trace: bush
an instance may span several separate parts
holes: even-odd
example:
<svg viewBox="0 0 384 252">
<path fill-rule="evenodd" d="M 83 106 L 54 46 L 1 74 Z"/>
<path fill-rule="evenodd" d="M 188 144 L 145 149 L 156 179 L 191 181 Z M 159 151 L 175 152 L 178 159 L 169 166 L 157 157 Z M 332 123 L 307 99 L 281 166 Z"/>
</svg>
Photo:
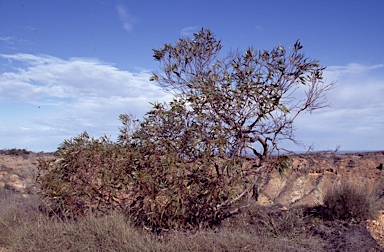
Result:
<svg viewBox="0 0 384 252">
<path fill-rule="evenodd" d="M 64 142 L 59 150 L 57 159 L 48 159 L 40 158 L 37 165 L 38 175 L 36 181 L 41 190 L 41 194 L 46 204 L 44 207 L 51 214 L 65 218 L 71 218 L 82 215 L 88 212 L 97 213 L 105 213 L 111 210 L 124 210 L 127 204 L 125 201 L 127 200 L 130 186 L 128 177 L 129 173 L 126 169 L 130 167 L 124 162 L 129 162 L 130 154 L 107 138 L 95 139 L 89 137 L 87 133 L 84 133 L 79 136 Z"/>
<path fill-rule="evenodd" d="M 164 164 L 164 160 L 155 160 L 156 157 L 142 156 L 141 162 L 146 165 L 136 170 L 135 176 L 133 182 L 133 190 L 134 200 L 129 209 L 129 213 L 136 223 L 150 227 L 155 231 L 172 228 L 188 228 L 197 227 L 203 225 L 213 225 L 218 224 L 230 214 L 230 203 L 236 194 L 233 183 L 229 183 L 225 178 L 218 176 L 207 165 L 201 164 L 192 164 L 188 165 L 180 163 Z"/>
<path fill-rule="evenodd" d="M 296 237 L 302 234 L 310 218 L 306 215 L 305 208 L 300 207 L 289 209 L 280 208 L 276 205 L 272 206 L 262 206 L 255 203 L 252 204 L 240 214 L 229 219 L 224 222 L 224 225 L 235 228 L 240 228 L 244 230 L 250 230 L 260 236 L 273 238 L 282 237 Z M 308 229 L 303 235 L 310 235 Z"/>
<path fill-rule="evenodd" d="M 217 155 L 217 149 L 226 147 L 220 138 L 213 141 L 203 138 L 196 129 L 199 125 L 185 117 L 189 113 L 179 101 L 175 100 L 168 105 L 155 104 L 153 110 L 149 111 L 138 129 L 131 134 L 126 126 L 121 129 L 121 146 L 131 152 L 135 152 L 134 159 L 130 161 L 130 175 L 133 200 L 128 209 L 130 215 L 137 224 L 149 227 L 155 231 L 173 228 L 192 228 L 204 225 L 215 225 L 239 210 L 232 204 L 241 201 L 253 187 L 253 183 L 245 180 L 241 169 L 245 159 L 241 157 L 228 157 Z M 129 125 L 131 121 L 128 116 L 120 116 L 124 125 Z"/>
<path fill-rule="evenodd" d="M 323 197 L 323 206 L 321 211 L 323 216 L 327 220 L 365 220 L 374 216 L 375 212 L 375 209 L 372 203 L 372 199 L 366 190 L 350 183 L 344 182 L 326 191 Z"/>
<path fill-rule="evenodd" d="M 203 224 L 214 225 L 236 212 L 236 208 L 231 208 L 232 203 L 240 200 L 251 188 L 250 186 L 243 188 L 239 187 L 240 183 L 244 186 L 240 172 L 232 174 L 230 178 L 216 172 L 213 163 L 218 167 L 225 167 L 228 171 L 242 166 L 242 159 L 228 161 L 224 160 L 209 160 L 198 159 L 191 163 L 186 162 L 184 157 L 180 157 L 174 152 L 161 150 L 166 144 L 158 145 L 146 140 L 141 139 L 135 142 L 125 140 L 120 143 L 111 142 L 107 138 L 95 139 L 89 137 L 86 132 L 79 136 L 64 142 L 59 150 L 57 159 L 39 159 L 37 167 L 38 171 L 37 182 L 41 190 L 41 194 L 46 204 L 42 209 L 51 215 L 66 219 L 75 219 L 88 213 L 103 214 L 113 211 L 124 212 L 134 221 L 135 225 L 148 227 L 151 231 L 159 231 L 172 228 L 189 228 L 198 227 Z"/>
<path fill-rule="evenodd" d="M 304 111 L 312 111 L 326 106 L 323 94 L 333 87 L 322 80 L 323 67 L 315 60 L 307 59 L 301 51 L 302 47 L 297 40 L 290 54 L 281 45 L 269 52 L 249 49 L 243 54 L 232 52 L 225 58 L 220 58 L 221 41 L 215 39 L 210 30 L 203 29 L 194 35 L 194 39 L 180 39 L 174 46 L 167 45 L 159 50 L 154 50 L 154 56 L 160 63 L 163 74 L 155 73 L 151 78 L 163 88 L 174 93 L 174 99 L 166 104 L 155 103 L 140 123 L 127 114 L 119 116 L 123 123 L 117 143 L 106 138 L 92 139 L 85 133 L 64 143 L 58 154 L 59 159 L 39 160 L 37 182 L 47 203 L 48 210 L 63 218 L 71 218 L 83 215 L 88 212 L 97 213 L 106 213 L 113 210 L 124 211 L 139 225 L 148 227 L 154 231 L 173 228 L 187 228 L 218 224 L 224 219 L 238 212 L 247 205 L 242 201 L 251 191 L 255 192 L 255 182 L 248 178 L 243 166 L 249 151 L 258 158 L 258 167 L 267 168 L 271 153 L 279 149 L 277 143 L 284 139 L 293 141 L 293 120 Z M 277 159 L 276 167 L 280 173 L 291 166 L 289 158 L 283 156 Z M 295 100 L 294 93 L 299 85 L 304 87 L 305 100 Z"/>
</svg>

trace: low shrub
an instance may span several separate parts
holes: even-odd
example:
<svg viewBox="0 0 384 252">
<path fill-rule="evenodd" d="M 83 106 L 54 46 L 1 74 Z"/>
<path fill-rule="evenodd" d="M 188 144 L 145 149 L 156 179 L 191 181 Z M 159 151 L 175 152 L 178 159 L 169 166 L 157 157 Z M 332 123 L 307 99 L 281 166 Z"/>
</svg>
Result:
<svg viewBox="0 0 384 252">
<path fill-rule="evenodd" d="M 64 141 L 58 152 L 58 158 L 52 159 L 39 159 L 37 167 L 38 171 L 37 182 L 43 198 L 46 203 L 45 208 L 52 215 L 58 216 L 63 219 L 72 219 L 90 212 L 103 214 L 113 211 L 125 212 L 136 225 L 146 227 L 155 232 L 171 229 L 189 229 L 209 225 L 215 225 L 238 211 L 238 207 L 233 207 L 234 203 L 242 201 L 253 188 L 252 181 L 246 181 L 241 171 L 244 158 L 240 157 L 217 157 L 212 154 L 212 148 L 195 141 L 189 142 L 182 139 L 174 133 L 172 138 L 168 135 L 169 125 L 164 123 L 159 124 L 157 119 L 172 121 L 167 112 L 163 117 L 157 118 L 148 117 L 141 125 L 140 130 L 131 132 L 133 120 L 128 116 L 122 116 L 123 126 L 118 142 L 112 142 L 106 136 L 99 139 L 92 138 L 85 132 L 77 137 Z M 149 111 L 149 115 L 155 114 Z"/>
<path fill-rule="evenodd" d="M 234 174 L 230 183 L 227 177 L 218 175 L 209 163 L 197 162 L 189 164 L 183 163 L 181 159 L 176 157 L 171 153 L 156 154 L 149 147 L 147 150 L 136 147 L 124 146 L 109 142 L 105 139 L 92 139 L 85 133 L 77 137 L 64 142 L 57 159 L 38 159 L 38 173 L 37 180 L 44 203 L 43 210 L 62 219 L 75 219 L 88 213 L 103 214 L 113 211 L 125 212 L 138 226 L 145 226 L 155 231 L 173 228 L 187 228 L 198 227 L 202 225 L 214 225 L 231 215 L 231 204 L 241 198 L 236 187 L 240 174 Z M 234 165 L 241 166 L 241 160 L 230 162 L 221 161 L 221 165 L 225 165 L 229 168 Z M 245 192 L 249 189 L 239 189 Z"/>
<path fill-rule="evenodd" d="M 252 204 L 240 214 L 229 219 L 224 222 L 225 226 L 237 228 L 238 227 L 255 232 L 260 236 L 272 238 L 283 237 L 295 237 L 303 233 L 310 217 L 306 215 L 305 208 L 300 207 L 289 209 L 280 208 L 277 206 L 260 206 L 255 203 Z M 304 231 L 306 235 L 310 234 Z"/>
<path fill-rule="evenodd" d="M 125 161 L 129 161 L 129 155 L 125 155 L 125 150 L 109 140 L 106 136 L 99 139 L 91 138 L 86 132 L 79 136 L 65 141 L 59 149 L 58 154 L 58 158 L 49 159 L 43 158 L 38 159 L 37 169 L 38 173 L 36 181 L 41 191 L 41 195 L 45 204 L 44 209 L 52 215 L 56 215 L 64 219 L 72 218 L 83 215 L 86 213 L 104 213 L 114 210 L 124 210 L 126 206 L 126 202 L 129 183 L 129 171 Z"/>
<path fill-rule="evenodd" d="M 375 208 L 373 204 L 372 199 L 369 193 L 361 187 L 352 184 L 350 183 L 344 182 L 326 191 L 323 196 L 323 205 L 321 208 L 321 213 L 322 217 L 326 220 L 365 220 L 374 216 L 375 214 Z"/>
</svg>

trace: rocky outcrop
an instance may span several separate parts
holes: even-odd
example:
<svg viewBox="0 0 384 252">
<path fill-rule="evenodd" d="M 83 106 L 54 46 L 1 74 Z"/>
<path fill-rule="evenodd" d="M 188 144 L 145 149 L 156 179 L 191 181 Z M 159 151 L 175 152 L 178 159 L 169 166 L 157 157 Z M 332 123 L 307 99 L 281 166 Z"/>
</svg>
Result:
<svg viewBox="0 0 384 252">
<path fill-rule="evenodd" d="M 384 162 L 384 152 L 376 152 L 372 153 L 340 154 L 320 153 L 304 155 L 292 156 L 292 169 L 285 172 L 282 177 L 277 171 L 272 171 L 267 174 L 267 179 L 264 179 L 265 182 L 260 185 L 259 199 L 261 204 L 277 204 L 290 207 L 301 205 L 313 205 L 322 203 L 322 194 L 328 189 L 342 182 L 347 182 L 364 189 L 369 193 L 376 194 L 379 199 L 384 201 L 384 172 L 380 168 Z"/>
<path fill-rule="evenodd" d="M 338 154 L 321 153 L 308 155 L 292 156 L 292 169 L 284 173 L 283 177 L 276 171 L 272 171 L 267 174 L 267 178 L 260 181 L 265 181 L 260 186 L 258 203 L 264 205 L 271 205 L 276 204 L 281 205 L 284 209 L 301 205 L 311 206 L 322 203 L 322 197 L 325 191 L 340 183 L 350 183 L 366 191 L 373 196 L 378 208 L 384 210 L 384 173 L 383 169 L 384 159 L 384 152 L 376 152 L 372 153 Z M 384 248 L 384 211 L 380 211 L 376 219 L 367 221 L 366 226 L 372 237 Z"/>
<path fill-rule="evenodd" d="M 382 211 L 378 214 L 380 215 L 374 220 L 368 220 L 367 223 L 367 228 L 370 233 L 374 239 L 378 242 L 383 249 L 384 249 L 384 211 Z"/>
<path fill-rule="evenodd" d="M 20 194 L 25 197 L 36 192 L 36 188 L 34 186 L 35 171 L 36 159 L 40 157 L 44 157 L 53 156 L 53 153 L 28 153 L 22 152 L 22 154 L 19 152 L 11 152 L 11 153 L 3 151 L 0 155 L 0 191 L 5 190 L 11 191 Z"/>
</svg>

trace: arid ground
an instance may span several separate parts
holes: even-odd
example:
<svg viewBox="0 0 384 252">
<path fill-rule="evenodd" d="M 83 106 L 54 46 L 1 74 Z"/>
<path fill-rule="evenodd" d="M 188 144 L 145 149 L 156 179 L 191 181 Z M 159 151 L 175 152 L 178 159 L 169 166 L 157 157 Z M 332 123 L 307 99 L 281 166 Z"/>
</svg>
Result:
<svg viewBox="0 0 384 252">
<path fill-rule="evenodd" d="M 158 250 L 166 250 L 172 247 L 171 251 L 179 249 L 196 250 L 210 250 L 206 247 L 209 242 L 205 239 L 210 239 L 219 233 L 222 238 L 228 240 L 230 244 L 223 242 L 215 242 L 208 246 L 214 251 L 234 251 L 238 250 L 249 251 L 347 251 L 384 251 L 384 151 L 345 154 L 329 153 L 315 153 L 303 155 L 292 156 L 292 166 L 290 170 L 285 171 L 283 177 L 275 170 L 270 171 L 254 170 L 252 179 L 256 179 L 260 189 L 258 199 L 253 208 L 225 221 L 220 230 L 206 230 L 192 235 L 194 239 L 186 239 L 187 234 L 173 234 L 168 236 L 177 238 L 178 246 L 171 242 L 173 238 L 167 238 L 170 245 L 166 245 L 163 240 L 160 244 L 155 242 L 153 246 L 164 246 Z M 7 235 L 11 232 L 17 233 L 15 227 L 4 219 L 8 209 L 11 209 L 9 198 L 16 204 L 26 207 L 23 201 L 31 202 L 31 198 L 38 199 L 38 189 L 34 185 L 36 158 L 41 157 L 53 157 L 55 153 L 35 153 L 22 150 L 1 150 L 0 155 L 0 190 L 2 197 L 0 208 L 0 222 L 1 228 L 9 228 Z M 305 210 L 321 205 L 325 191 L 343 183 L 350 183 L 370 195 L 378 214 L 373 218 L 362 222 L 322 221 L 315 218 L 308 220 L 305 216 Z M 15 245 L 13 240 L 6 236 L 3 230 L 0 234 L 0 251 L 20 251 L 24 249 L 21 245 Z M 247 238 L 232 240 L 228 237 L 230 228 L 239 228 L 243 230 L 251 230 L 246 234 L 254 236 L 261 235 L 255 239 L 259 242 L 251 241 Z M 13 224 L 22 225 L 15 214 Z M 38 247 L 29 251 L 38 251 L 47 247 Z M 67 251 L 77 251 L 69 246 Z M 157 249 L 148 248 L 142 250 L 152 251 Z M 38 212 L 38 206 L 31 207 Z M 290 233 L 294 234 L 298 237 L 293 237 Z M 34 204 L 39 204 L 37 199 Z M 263 237 L 268 237 L 267 242 Z M 71 226 L 65 225 L 66 229 Z M 281 243 L 286 245 L 275 245 Z"/>
</svg>

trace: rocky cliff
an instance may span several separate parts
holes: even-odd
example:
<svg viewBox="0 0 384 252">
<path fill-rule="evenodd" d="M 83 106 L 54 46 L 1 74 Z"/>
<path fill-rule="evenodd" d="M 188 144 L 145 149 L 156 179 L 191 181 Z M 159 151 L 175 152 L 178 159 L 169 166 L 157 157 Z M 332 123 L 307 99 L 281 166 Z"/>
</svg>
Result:
<svg viewBox="0 0 384 252">
<path fill-rule="evenodd" d="M 377 196 L 378 200 L 384 201 L 384 173 L 383 169 L 384 159 L 384 151 L 382 152 L 373 152 L 349 154 L 343 154 L 321 153 L 292 156 L 292 170 L 286 171 L 282 177 L 277 171 L 272 171 L 266 175 L 266 179 L 262 180 L 259 199 L 260 204 L 277 204 L 288 207 L 300 205 L 313 205 L 322 203 L 322 196 L 325 190 L 343 182 L 351 183 Z"/>
</svg>

